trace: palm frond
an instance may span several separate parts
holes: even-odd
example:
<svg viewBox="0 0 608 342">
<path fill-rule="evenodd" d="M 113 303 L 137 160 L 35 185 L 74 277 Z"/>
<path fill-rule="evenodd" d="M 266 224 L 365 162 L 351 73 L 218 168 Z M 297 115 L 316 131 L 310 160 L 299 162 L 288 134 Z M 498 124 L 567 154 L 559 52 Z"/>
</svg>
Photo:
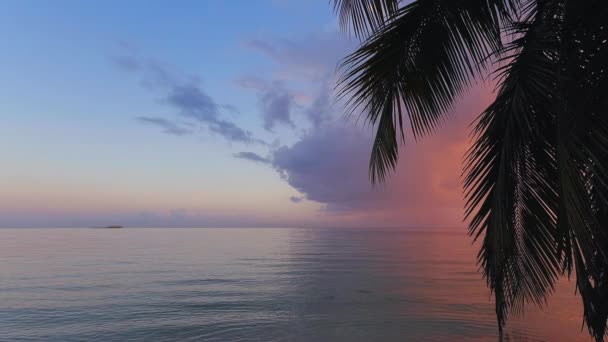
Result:
<svg viewBox="0 0 608 342">
<path fill-rule="evenodd" d="M 397 11 L 400 0 L 333 0 L 334 4 L 334 11 L 338 14 L 340 26 L 344 31 L 352 30 L 356 37 L 363 38 L 368 36 L 384 25 L 387 20 Z"/>
<path fill-rule="evenodd" d="M 558 202 L 556 175 L 554 115 L 552 108 L 555 91 L 556 66 L 554 41 L 546 39 L 550 24 L 542 13 L 533 10 L 528 16 L 529 21 L 520 23 L 521 34 L 508 47 L 510 63 L 499 70 L 502 76 L 502 83 L 495 101 L 479 118 L 474 133 L 477 139 L 468 154 L 464 185 L 467 199 L 466 217 L 471 219 L 470 232 L 476 239 L 485 233 L 478 257 L 484 276 L 495 296 L 498 322 L 501 331 L 510 312 L 521 313 L 526 303 L 543 304 L 547 296 L 552 290 L 560 270 L 555 240 Z"/>
<path fill-rule="evenodd" d="M 608 89 L 608 29 L 605 19 L 608 15 L 608 5 L 605 1 L 591 0 L 583 2 L 567 2 L 564 8 L 563 42 L 561 52 L 561 68 L 563 76 L 559 83 L 561 93 L 565 95 L 559 103 L 558 131 L 560 136 L 558 148 L 558 157 L 560 168 L 560 196 L 562 200 L 560 236 L 565 254 L 564 262 L 567 269 L 575 268 L 577 285 L 583 302 L 585 323 L 596 341 L 603 341 L 607 331 L 608 309 L 608 117 L 608 100 L 606 96 Z"/>
<path fill-rule="evenodd" d="M 500 27 L 508 12 L 503 1 L 465 0 L 461 1 L 417 1 L 399 8 L 391 20 L 377 30 L 358 50 L 343 60 L 341 67 L 343 73 L 339 82 L 338 97 L 345 100 L 347 113 L 364 112 L 372 125 L 377 124 L 384 115 L 394 116 L 393 121 L 399 123 L 398 130 L 403 138 L 404 132 L 403 122 L 407 119 L 415 138 L 435 130 L 452 107 L 454 101 L 488 65 L 490 56 L 501 47 Z M 391 164 L 372 164 L 370 171 L 371 179 L 383 179 L 375 176 L 387 172 L 386 166 Z M 384 159 L 372 155 L 372 160 L 381 161 Z M 386 100 L 387 93 L 392 97 L 390 101 Z M 396 159 L 398 148 L 394 147 L 395 155 Z M 385 108 L 390 104 L 392 111 Z"/>
<path fill-rule="evenodd" d="M 473 134 L 476 139 L 466 158 L 464 183 L 467 202 L 465 214 L 470 221 L 469 233 L 477 239 L 483 236 L 478 259 L 485 278 L 496 299 L 496 312 L 501 333 L 508 315 L 521 312 L 527 303 L 543 304 L 560 274 L 575 271 L 577 287 L 583 302 L 585 323 L 596 341 L 602 341 L 608 330 L 608 98 L 608 2 L 601 0 L 574 1 L 570 0 L 416 0 L 406 5 L 397 0 L 334 0 L 343 28 L 351 27 L 357 36 L 367 38 L 359 49 L 342 61 L 338 97 L 345 101 L 347 113 L 363 112 L 369 123 L 377 129 L 370 161 L 371 182 L 382 182 L 397 165 L 399 143 L 405 140 L 405 126 L 409 126 L 415 139 L 435 130 L 443 121 L 457 98 L 496 61 L 507 64 L 497 69 L 499 87 L 496 99 L 478 118 Z M 503 35 L 509 43 L 502 44 Z"/>
<path fill-rule="evenodd" d="M 383 108 L 388 112 L 392 112 L 381 116 L 377 129 L 372 149 L 369 169 L 374 171 L 370 173 L 370 177 L 373 184 L 377 182 L 384 182 L 387 174 L 390 170 L 395 168 L 397 163 L 397 147 L 398 145 L 396 127 L 392 113 L 394 106 L 399 107 L 394 110 L 400 110 L 399 104 L 392 103 L 392 98 L 388 95 L 386 99 L 387 102 Z"/>
</svg>

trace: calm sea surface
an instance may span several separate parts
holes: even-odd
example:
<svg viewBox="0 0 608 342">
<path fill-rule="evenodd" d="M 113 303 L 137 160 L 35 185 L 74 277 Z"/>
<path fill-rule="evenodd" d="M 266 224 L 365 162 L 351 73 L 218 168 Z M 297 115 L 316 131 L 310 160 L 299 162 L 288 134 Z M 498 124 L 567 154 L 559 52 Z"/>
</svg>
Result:
<svg viewBox="0 0 608 342">
<path fill-rule="evenodd" d="M 475 265 L 476 249 L 462 231 L 424 232 L 371 230 L 235 229 L 0 229 L 0 341 L 471 341 L 496 341 L 496 328 L 492 301 Z M 585 330 L 581 332 L 581 307 L 572 284 L 563 281 L 544 310 L 529 309 L 524 317 L 509 321 L 507 331 L 509 341 L 590 341 Z"/>
</svg>

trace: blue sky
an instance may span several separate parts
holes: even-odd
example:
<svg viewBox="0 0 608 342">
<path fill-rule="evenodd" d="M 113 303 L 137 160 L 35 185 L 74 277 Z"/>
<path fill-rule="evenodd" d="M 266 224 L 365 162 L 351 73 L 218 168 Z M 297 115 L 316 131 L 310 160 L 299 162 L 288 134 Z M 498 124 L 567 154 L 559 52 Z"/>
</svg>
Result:
<svg viewBox="0 0 608 342">
<path fill-rule="evenodd" d="M 3 1 L 0 5 L 0 50 L 0 74 L 4 75 L 0 87 L 0 145 L 5 146 L 0 174 L 0 226 L 84 226 L 117 223 L 135 226 L 257 226 L 365 224 L 386 216 L 394 225 L 408 201 L 389 185 L 372 189 L 366 173 L 372 129 L 345 118 L 338 105 L 333 103 L 337 62 L 358 45 L 338 30 L 333 10 L 327 1 L 260 0 L 256 1 L 115 1 L 94 2 L 62 1 Z M 453 211 L 453 201 L 445 205 Z M 390 201 L 391 214 L 385 210 Z"/>
</svg>

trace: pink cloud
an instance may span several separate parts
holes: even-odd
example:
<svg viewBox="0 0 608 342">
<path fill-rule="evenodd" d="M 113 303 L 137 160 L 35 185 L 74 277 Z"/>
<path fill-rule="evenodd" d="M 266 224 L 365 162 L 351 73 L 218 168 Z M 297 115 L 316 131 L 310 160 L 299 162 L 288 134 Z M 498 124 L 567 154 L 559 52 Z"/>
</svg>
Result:
<svg viewBox="0 0 608 342">
<path fill-rule="evenodd" d="M 457 103 L 452 114 L 435 134 L 426 137 L 417 142 L 408 139 L 401 148 L 399 166 L 387 183 L 372 187 L 367 174 L 367 166 L 371 144 L 371 132 L 365 132 L 359 127 L 339 122 L 313 130 L 291 147 L 282 147 L 274 153 L 273 164 L 287 182 L 309 200 L 321 203 L 324 207 L 324 216 L 345 224 L 406 226 L 415 225 L 448 226 L 462 225 L 464 201 L 460 178 L 464 153 L 470 145 L 469 126 L 492 100 L 491 87 L 478 86 Z"/>
</svg>

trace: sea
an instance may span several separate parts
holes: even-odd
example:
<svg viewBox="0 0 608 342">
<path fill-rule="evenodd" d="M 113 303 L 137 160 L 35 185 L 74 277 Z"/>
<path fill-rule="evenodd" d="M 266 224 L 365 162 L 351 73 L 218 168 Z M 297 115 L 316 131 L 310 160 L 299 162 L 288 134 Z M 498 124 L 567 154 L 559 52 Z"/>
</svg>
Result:
<svg viewBox="0 0 608 342">
<path fill-rule="evenodd" d="M 497 341 L 497 328 L 492 298 L 476 264 L 477 245 L 472 243 L 464 228 L 443 229 L 305 229 L 169 228 L 77 229 L 0 229 L 0 341 L 375 341 Z M 523 315 L 509 318 L 505 331 L 505 341 L 591 341 L 582 322 L 582 306 L 572 281 L 563 278 L 556 287 L 554 294 L 542 308 L 529 305 Z"/>
</svg>

